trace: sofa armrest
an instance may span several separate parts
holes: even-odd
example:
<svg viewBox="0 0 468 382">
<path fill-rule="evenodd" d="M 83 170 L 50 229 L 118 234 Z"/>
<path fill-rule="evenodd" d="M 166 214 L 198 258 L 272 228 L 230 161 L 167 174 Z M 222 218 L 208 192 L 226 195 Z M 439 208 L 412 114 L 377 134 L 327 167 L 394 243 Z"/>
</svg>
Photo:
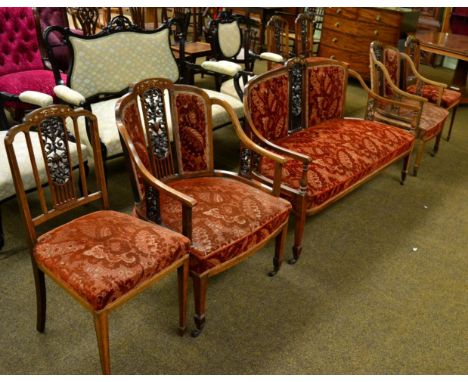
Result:
<svg viewBox="0 0 468 382">
<path fill-rule="evenodd" d="M 263 60 L 279 63 L 281 63 L 285 62 L 285 59 L 279 54 L 274 53 L 270 52 L 262 52 L 261 54 L 260 52 L 259 58 Z"/>
<path fill-rule="evenodd" d="M 21 102 L 27 103 L 43 107 L 51 105 L 53 103 L 53 99 L 50 95 L 35 91 L 25 91 L 20 94 L 19 95 L 18 97 Z"/>
<path fill-rule="evenodd" d="M 238 72 L 242 71 L 242 67 L 238 64 L 234 62 L 224 60 L 218 61 L 211 61 L 209 60 L 202 63 L 201 66 L 203 69 L 217 73 L 234 77 Z"/>
<path fill-rule="evenodd" d="M 58 98 L 59 98 L 69 104 L 75 106 L 82 106 L 86 101 L 85 97 L 80 93 L 64 85 L 58 85 L 54 87 L 54 92 Z"/>
</svg>

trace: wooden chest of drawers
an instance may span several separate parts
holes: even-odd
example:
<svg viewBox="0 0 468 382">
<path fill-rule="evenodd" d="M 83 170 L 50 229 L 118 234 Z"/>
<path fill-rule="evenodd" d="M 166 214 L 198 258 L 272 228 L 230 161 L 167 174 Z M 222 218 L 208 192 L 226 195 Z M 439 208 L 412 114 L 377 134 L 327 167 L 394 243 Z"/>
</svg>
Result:
<svg viewBox="0 0 468 382">
<path fill-rule="evenodd" d="M 400 37 L 403 17 L 405 12 L 397 10 L 392 10 L 381 8 L 326 8 L 323 23 L 319 52 L 319 56 L 328 57 L 347 62 L 351 68 L 360 73 L 365 79 L 369 79 L 369 45 L 374 40 L 378 40 L 386 44 L 390 44 L 396 46 Z"/>
</svg>

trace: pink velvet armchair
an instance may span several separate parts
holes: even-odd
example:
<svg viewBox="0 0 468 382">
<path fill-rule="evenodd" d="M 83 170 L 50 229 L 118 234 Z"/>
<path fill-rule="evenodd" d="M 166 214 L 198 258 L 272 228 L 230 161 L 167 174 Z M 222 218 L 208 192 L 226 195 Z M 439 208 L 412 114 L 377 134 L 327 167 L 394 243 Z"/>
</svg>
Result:
<svg viewBox="0 0 468 382">
<path fill-rule="evenodd" d="M 25 111 L 38 106 L 45 106 L 52 103 L 53 88 L 55 84 L 53 72 L 45 69 L 40 52 L 35 21 L 32 8 L 14 8 L 0 7 L 0 45 L 2 49 L 0 56 L 0 129 L 8 129 L 8 124 L 5 109 L 10 111 L 14 120 L 20 120 Z M 62 76 L 66 81 L 66 75 Z"/>
</svg>

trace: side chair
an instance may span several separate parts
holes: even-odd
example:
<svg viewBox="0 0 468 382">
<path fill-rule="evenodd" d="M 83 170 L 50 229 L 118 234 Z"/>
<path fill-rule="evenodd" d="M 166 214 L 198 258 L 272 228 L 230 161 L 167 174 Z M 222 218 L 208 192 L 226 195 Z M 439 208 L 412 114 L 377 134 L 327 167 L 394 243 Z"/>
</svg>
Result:
<svg viewBox="0 0 468 382">
<path fill-rule="evenodd" d="M 189 240 L 180 234 L 122 213 L 108 210 L 109 204 L 99 144 L 93 145 L 95 184 L 87 181 L 85 170 L 78 120 L 83 118 L 88 121 L 90 137 L 93 141 L 99 142 L 97 119 L 91 112 L 81 109 L 74 110 L 67 106 L 53 105 L 33 112 L 26 116 L 24 123 L 11 128 L 4 139 L 19 204 L 20 213 L 26 230 L 36 288 L 37 320 L 36 328 L 41 333 L 45 331 L 46 311 L 46 299 L 45 274 L 63 288 L 93 315 L 103 374 L 110 374 L 110 363 L 108 317 L 111 311 L 132 298 L 170 272 L 178 270 L 179 320 L 179 333 L 183 334 L 186 327 L 186 316 Z M 16 143 L 24 137 L 28 145 L 28 152 L 39 199 L 39 206 L 30 206 L 25 191 L 25 184 L 18 157 Z M 93 202 L 100 202 L 102 209 L 71 220 L 42 234 L 38 234 L 38 229 L 56 218 Z M 78 178 L 73 170 L 67 124 L 71 126 L 77 142 Z M 46 170 L 49 193 L 45 193 L 39 174 L 41 164 Z M 32 150 L 32 133 L 35 129 L 42 149 L 39 153 Z M 41 211 L 34 217 L 32 211 L 37 208 Z M 82 196 L 78 196 L 77 188 L 82 189 Z"/>
<path fill-rule="evenodd" d="M 196 329 L 191 334 L 197 337 L 204 328 L 208 279 L 234 266 L 255 253 L 271 239 L 275 238 L 274 270 L 268 274 L 274 276 L 282 264 L 287 230 L 287 223 L 291 207 L 289 202 L 279 198 L 281 169 L 285 159 L 258 146 L 247 138 L 234 111 L 225 101 L 209 97 L 203 90 L 187 85 L 177 85 L 166 79 L 147 79 L 137 84 L 118 102 L 116 110 L 118 127 L 127 151 L 132 184 L 136 194 L 135 214 L 142 219 L 164 225 L 192 239 L 190 250 L 190 272 L 193 279 Z M 244 178 L 235 173 L 214 169 L 211 112 L 213 105 L 219 105 L 229 113 L 235 131 L 242 144 L 275 163 L 274 180 L 272 188 Z M 170 102 L 170 113 L 166 113 L 166 104 Z M 169 142 L 172 134 L 174 144 Z"/>
</svg>

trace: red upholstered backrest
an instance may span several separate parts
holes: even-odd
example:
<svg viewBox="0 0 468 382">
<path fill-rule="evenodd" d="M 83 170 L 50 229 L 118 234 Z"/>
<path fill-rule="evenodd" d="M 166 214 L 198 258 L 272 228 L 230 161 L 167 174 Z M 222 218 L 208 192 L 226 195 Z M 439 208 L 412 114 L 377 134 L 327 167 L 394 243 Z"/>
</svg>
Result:
<svg viewBox="0 0 468 382">
<path fill-rule="evenodd" d="M 289 94 L 289 81 L 288 83 L 289 74 L 286 69 L 282 68 L 270 76 L 265 76 L 265 78 L 254 83 L 249 89 L 249 94 L 248 98 L 249 102 L 248 109 L 254 127 L 268 140 L 275 140 L 287 136 L 288 132 Z"/>
<path fill-rule="evenodd" d="M 0 7 L 0 76 L 15 72 L 38 69 L 43 69 L 43 64 L 38 44 L 37 33 L 32 8 L 14 8 Z"/>
<path fill-rule="evenodd" d="M 327 65 L 308 66 L 307 71 L 308 85 L 307 83 L 308 99 L 308 117 L 307 119 L 309 127 L 328 120 L 343 118 L 346 89 L 347 81 L 346 68 L 340 65 L 326 64 Z"/>
</svg>

